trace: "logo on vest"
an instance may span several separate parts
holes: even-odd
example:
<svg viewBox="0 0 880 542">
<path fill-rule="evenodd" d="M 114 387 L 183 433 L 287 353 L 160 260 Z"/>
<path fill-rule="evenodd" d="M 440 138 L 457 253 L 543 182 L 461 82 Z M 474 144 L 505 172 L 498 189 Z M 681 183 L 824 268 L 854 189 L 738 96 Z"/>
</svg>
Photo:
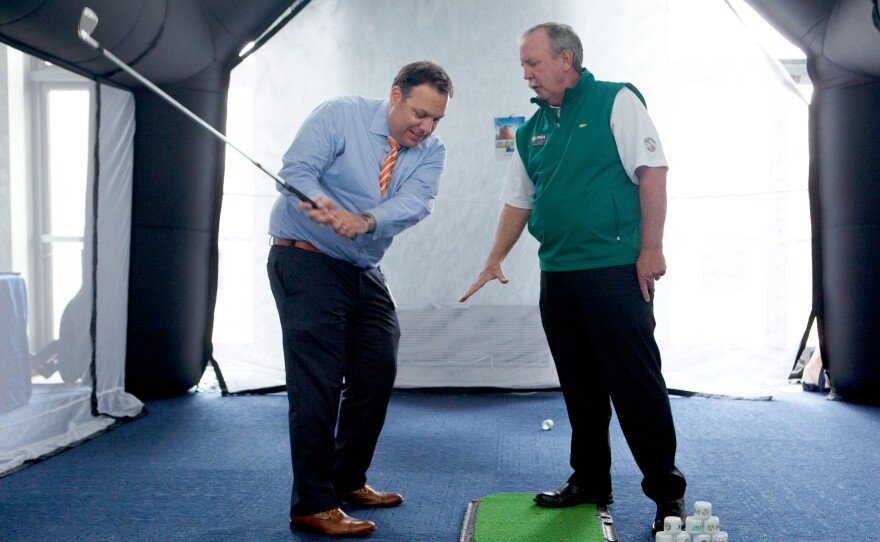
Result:
<svg viewBox="0 0 880 542">
<path fill-rule="evenodd" d="M 536 134 L 531 137 L 530 142 L 530 146 L 537 147 L 545 145 L 547 138 L 547 134 Z"/>
<path fill-rule="evenodd" d="M 656 149 L 656 143 L 654 139 L 650 137 L 646 137 L 644 140 L 644 144 L 648 152 L 654 152 Z"/>
</svg>

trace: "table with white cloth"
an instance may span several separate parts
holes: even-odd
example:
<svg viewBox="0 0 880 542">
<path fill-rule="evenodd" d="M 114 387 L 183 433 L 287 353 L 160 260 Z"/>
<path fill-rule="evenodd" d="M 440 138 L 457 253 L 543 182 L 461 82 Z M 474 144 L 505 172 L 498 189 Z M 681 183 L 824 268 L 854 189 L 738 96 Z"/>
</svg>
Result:
<svg viewBox="0 0 880 542">
<path fill-rule="evenodd" d="M 0 414 L 27 404 L 32 394 L 31 379 L 31 366 L 27 335 L 27 300 L 25 279 L 14 273 L 0 273 Z"/>
</svg>

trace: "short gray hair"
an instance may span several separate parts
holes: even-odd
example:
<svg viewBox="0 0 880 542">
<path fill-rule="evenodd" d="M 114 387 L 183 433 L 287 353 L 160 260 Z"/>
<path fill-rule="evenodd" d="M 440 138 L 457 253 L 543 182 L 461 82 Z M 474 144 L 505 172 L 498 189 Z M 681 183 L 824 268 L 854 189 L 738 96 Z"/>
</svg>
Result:
<svg viewBox="0 0 880 542">
<path fill-rule="evenodd" d="M 560 23 L 549 22 L 537 25 L 526 31 L 522 36 L 522 38 L 539 29 L 544 29 L 547 35 L 549 44 L 553 58 L 556 58 L 566 49 L 572 52 L 572 67 L 579 72 L 582 68 L 583 56 L 583 50 L 581 42 L 578 36 L 571 26 Z"/>
</svg>

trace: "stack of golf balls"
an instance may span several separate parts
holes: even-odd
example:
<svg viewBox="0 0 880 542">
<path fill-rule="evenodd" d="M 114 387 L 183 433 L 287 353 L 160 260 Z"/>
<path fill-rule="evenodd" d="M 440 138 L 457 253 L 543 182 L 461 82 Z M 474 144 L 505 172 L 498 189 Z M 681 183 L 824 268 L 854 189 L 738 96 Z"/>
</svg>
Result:
<svg viewBox="0 0 880 542">
<path fill-rule="evenodd" d="M 672 516 L 664 518 L 664 530 L 656 533 L 655 542 L 728 542 L 728 534 L 720 529 L 719 517 L 712 515 L 712 504 L 705 501 L 698 501 L 694 503 L 693 515 L 687 516 L 683 525 L 680 517 Z"/>
</svg>

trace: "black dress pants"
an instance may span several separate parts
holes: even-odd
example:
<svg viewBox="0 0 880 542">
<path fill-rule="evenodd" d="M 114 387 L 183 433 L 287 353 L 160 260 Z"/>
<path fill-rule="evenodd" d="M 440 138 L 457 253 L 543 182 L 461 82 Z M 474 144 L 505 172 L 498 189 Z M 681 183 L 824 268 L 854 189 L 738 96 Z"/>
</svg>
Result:
<svg viewBox="0 0 880 542">
<path fill-rule="evenodd" d="M 574 471 L 569 481 L 599 494 L 611 493 L 611 456 L 609 429 L 613 405 L 626 440 L 643 476 L 642 489 L 655 503 L 684 497 L 686 480 L 675 466 L 676 436 L 666 385 L 661 372 L 661 358 L 654 336 L 653 293 L 651 302 L 645 302 L 639 288 L 635 264 L 569 272 L 541 272 L 540 307 L 543 325 L 556 366 L 572 429 L 570 464 Z"/>
<path fill-rule="evenodd" d="M 379 268 L 363 269 L 320 253 L 285 246 L 271 246 L 267 267 L 271 286 L 281 321 L 289 408 L 289 427 L 293 477 L 291 516 L 305 516 L 337 507 L 335 491 L 350 491 L 363 486 L 384 421 L 395 378 L 400 331 L 394 304 Z"/>
</svg>

